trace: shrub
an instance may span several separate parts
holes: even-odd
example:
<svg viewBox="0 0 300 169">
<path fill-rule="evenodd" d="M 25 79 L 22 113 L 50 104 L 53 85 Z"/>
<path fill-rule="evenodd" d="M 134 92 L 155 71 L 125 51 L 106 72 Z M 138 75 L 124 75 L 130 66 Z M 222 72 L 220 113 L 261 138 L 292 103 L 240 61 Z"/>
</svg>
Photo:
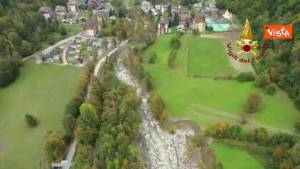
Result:
<svg viewBox="0 0 300 169">
<path fill-rule="evenodd" d="M 34 127 L 38 125 L 38 122 L 37 117 L 36 119 L 33 115 L 29 114 L 27 114 L 25 116 L 25 120 L 26 122 L 30 127 Z"/>
<path fill-rule="evenodd" d="M 258 87 L 263 87 L 267 86 L 270 82 L 270 78 L 269 78 L 268 74 L 265 74 L 264 73 L 260 74 L 257 78 L 256 76 L 255 82 L 255 86 Z"/>
<path fill-rule="evenodd" d="M 283 133 L 276 133 L 278 134 L 274 134 L 271 139 L 269 144 L 272 146 L 282 145 L 288 148 L 289 148 L 293 147 L 296 142 L 295 138 L 293 136 Z"/>
<path fill-rule="evenodd" d="M 271 83 L 265 87 L 267 88 L 265 89 L 268 94 L 270 95 L 274 95 L 276 91 L 276 85 L 273 83 Z"/>
<path fill-rule="evenodd" d="M 247 99 L 246 106 L 245 104 L 244 111 L 247 113 L 252 113 L 257 112 L 261 109 L 262 103 L 262 99 L 260 95 L 258 95 L 260 94 L 256 92 L 251 94 L 250 94 Z"/>
<path fill-rule="evenodd" d="M 240 73 L 235 79 L 241 82 L 243 82 L 254 81 L 255 77 L 253 73 L 249 72 L 245 72 L 247 73 Z"/>
<path fill-rule="evenodd" d="M 168 60 L 168 64 L 169 68 L 174 68 L 175 66 L 175 62 L 177 54 L 177 49 L 173 49 L 169 55 Z"/>
<path fill-rule="evenodd" d="M 174 49 L 178 49 L 180 46 L 180 40 L 177 36 L 172 38 L 170 44 L 171 42 L 171 47 Z"/>
<path fill-rule="evenodd" d="M 199 35 L 200 33 L 198 29 L 193 29 L 192 31 L 193 35 Z"/>
<path fill-rule="evenodd" d="M 153 64 L 156 63 L 157 57 L 157 56 L 156 52 L 152 52 L 154 53 L 151 53 L 151 55 L 148 61 L 149 64 Z"/>
<path fill-rule="evenodd" d="M 297 131 L 300 132 L 300 120 L 296 122 L 295 125 L 294 125 Z"/>
</svg>

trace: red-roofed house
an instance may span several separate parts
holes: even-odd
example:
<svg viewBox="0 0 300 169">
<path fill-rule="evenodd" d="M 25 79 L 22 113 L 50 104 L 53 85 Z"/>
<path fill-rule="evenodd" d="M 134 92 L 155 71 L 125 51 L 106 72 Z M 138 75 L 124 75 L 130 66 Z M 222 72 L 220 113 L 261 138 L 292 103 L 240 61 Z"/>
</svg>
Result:
<svg viewBox="0 0 300 169">
<path fill-rule="evenodd" d="M 205 32 L 205 22 L 204 18 L 200 16 L 197 16 L 193 18 L 192 23 L 192 28 L 195 29 L 196 29 L 200 32 Z"/>
<path fill-rule="evenodd" d="M 100 29 L 101 28 L 99 23 L 95 21 L 89 21 L 84 25 L 84 29 L 83 27 L 85 35 L 90 36 L 95 36 L 96 34 Z"/>
</svg>

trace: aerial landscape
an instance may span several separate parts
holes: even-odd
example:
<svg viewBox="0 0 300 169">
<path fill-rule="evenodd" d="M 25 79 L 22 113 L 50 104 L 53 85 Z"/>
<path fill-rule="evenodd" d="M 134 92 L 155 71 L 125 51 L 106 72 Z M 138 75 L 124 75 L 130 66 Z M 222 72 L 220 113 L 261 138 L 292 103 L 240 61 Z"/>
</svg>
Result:
<svg viewBox="0 0 300 169">
<path fill-rule="evenodd" d="M 300 169 L 300 0 L 0 0 L 0 169 Z"/>
</svg>

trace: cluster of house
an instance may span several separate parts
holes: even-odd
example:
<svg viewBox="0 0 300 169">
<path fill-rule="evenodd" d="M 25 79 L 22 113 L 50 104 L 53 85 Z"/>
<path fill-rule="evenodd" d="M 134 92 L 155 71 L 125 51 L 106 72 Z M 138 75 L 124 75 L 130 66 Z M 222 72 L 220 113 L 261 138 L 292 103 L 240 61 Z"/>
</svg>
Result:
<svg viewBox="0 0 300 169">
<path fill-rule="evenodd" d="M 82 65 L 90 56 L 84 57 L 80 55 L 81 50 L 86 50 L 89 54 L 93 50 L 100 51 L 101 45 L 101 39 L 84 37 L 85 36 L 76 36 L 75 38 L 69 41 L 69 42 L 57 47 L 53 48 L 50 52 L 46 52 L 42 53 L 41 57 L 41 61 L 42 63 L 61 64 L 78 65 Z M 86 47 L 88 48 L 83 49 L 82 46 L 83 43 L 86 43 L 91 44 Z"/>
<path fill-rule="evenodd" d="M 44 17 L 47 20 L 51 19 L 55 19 L 65 24 L 71 24 L 76 23 L 78 22 L 83 23 L 83 33 L 88 36 L 95 36 L 95 34 L 99 31 L 100 31 L 101 26 L 100 26 L 104 21 L 109 20 L 113 20 L 117 19 L 113 16 L 110 16 L 110 12 L 113 8 L 111 4 L 112 3 L 107 2 L 104 0 L 69 0 L 69 2 L 65 5 L 67 6 L 56 6 L 54 10 L 53 10 L 49 7 L 42 7 L 38 10 Z M 92 20 L 87 17 L 87 16 L 81 14 L 86 10 L 91 11 L 93 15 L 96 19 Z"/>
<path fill-rule="evenodd" d="M 158 31 L 158 34 L 170 33 L 170 20 L 174 19 L 175 15 L 178 15 L 179 19 L 178 25 L 176 25 L 178 30 L 183 31 L 192 29 L 192 30 L 196 29 L 200 32 L 205 32 L 207 27 L 210 27 L 214 31 L 218 32 L 227 31 L 231 28 L 232 15 L 227 9 L 223 16 L 220 15 L 220 12 L 214 3 L 206 4 L 204 0 L 200 0 L 199 3 L 194 4 L 193 7 L 198 13 L 194 14 L 194 17 L 192 17 L 191 12 L 187 6 L 178 5 L 174 4 L 163 4 L 153 5 L 148 1 L 143 1 L 141 4 L 141 8 L 145 13 L 149 13 L 152 15 L 160 16 L 160 20 L 157 27 Z M 171 9 L 171 17 L 164 15 L 168 9 Z"/>
</svg>

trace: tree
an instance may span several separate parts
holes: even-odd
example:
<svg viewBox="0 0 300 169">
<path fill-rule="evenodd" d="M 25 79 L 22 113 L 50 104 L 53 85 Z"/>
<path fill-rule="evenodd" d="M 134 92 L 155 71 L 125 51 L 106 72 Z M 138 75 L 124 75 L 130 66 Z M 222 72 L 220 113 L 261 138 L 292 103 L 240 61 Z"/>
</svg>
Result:
<svg viewBox="0 0 300 169">
<path fill-rule="evenodd" d="M 70 114 L 65 114 L 64 118 L 63 119 L 63 125 L 67 136 L 68 136 L 72 137 L 73 135 L 74 130 L 76 125 L 76 119 Z"/>
<path fill-rule="evenodd" d="M 59 31 L 61 35 L 62 36 L 66 36 L 67 35 L 67 31 L 65 27 L 64 26 L 60 26 Z"/>
<path fill-rule="evenodd" d="M 173 20 L 171 25 L 174 26 L 178 26 L 180 18 L 178 14 L 176 13 Z"/>
<path fill-rule="evenodd" d="M 153 114 L 154 112 L 154 116 L 156 119 L 160 119 L 163 112 L 165 108 L 165 103 L 164 105 L 163 101 L 160 96 L 156 95 L 153 94 L 151 98 L 151 107 Z"/>
<path fill-rule="evenodd" d="M 25 114 L 25 120 L 27 124 L 31 127 L 34 127 L 38 125 L 38 122 L 37 117 L 36 119 L 33 115 L 29 114 Z"/>
<path fill-rule="evenodd" d="M 259 143 L 260 144 L 265 145 L 269 139 L 269 135 L 267 130 L 264 128 L 257 128 L 259 129 L 255 129 L 254 132 L 254 137 L 255 141 Z"/>
<path fill-rule="evenodd" d="M 96 110 L 94 106 L 90 104 L 85 103 L 80 106 L 80 115 L 77 122 L 77 128 L 75 132 L 76 138 L 83 144 L 93 145 L 96 139 L 97 135 L 97 129 L 99 121 L 97 116 L 96 114 Z"/>
<path fill-rule="evenodd" d="M 80 114 L 79 106 L 80 107 L 82 103 L 82 100 L 76 97 L 74 98 L 66 105 L 65 110 L 65 114 L 69 114 L 70 115 L 76 119 Z"/>
<path fill-rule="evenodd" d="M 45 147 L 47 155 L 47 160 L 48 158 L 49 163 L 52 162 L 57 162 L 61 161 L 66 147 L 64 142 L 61 136 L 57 133 L 53 131 L 50 131 L 47 135 L 46 141 L 46 145 Z"/>
<path fill-rule="evenodd" d="M 247 113 L 252 113 L 257 112 L 261 109 L 262 105 L 262 99 L 260 95 L 258 95 L 260 94 L 256 92 L 251 94 L 250 94 L 247 99 L 247 101 L 244 107 L 244 111 Z"/>
<path fill-rule="evenodd" d="M 16 62 L 10 59 L 1 59 L 0 57 L 0 87 L 5 87 L 7 86 L 17 78 L 19 74 L 19 67 Z"/>
<path fill-rule="evenodd" d="M 267 86 L 270 82 L 270 78 L 268 74 L 262 73 L 257 77 L 256 76 L 255 82 L 255 86 L 258 87 L 263 87 Z"/>
<path fill-rule="evenodd" d="M 106 50 L 108 49 L 108 41 L 105 37 L 101 42 L 101 46 Z"/>
<path fill-rule="evenodd" d="M 265 89 L 268 94 L 270 95 L 274 95 L 276 91 L 276 85 L 273 83 L 271 83 L 265 87 L 267 88 Z"/>
<path fill-rule="evenodd" d="M 276 146 L 273 150 L 272 156 L 276 158 L 276 159 L 280 159 L 279 160 L 283 158 L 287 155 L 287 151 L 286 148 L 281 145 L 277 145 L 279 146 Z"/>
<path fill-rule="evenodd" d="M 300 120 L 299 120 L 294 124 L 296 125 L 294 125 L 297 131 L 300 132 Z"/>
<path fill-rule="evenodd" d="M 294 103 L 297 109 L 300 110 L 300 94 L 294 101 Z"/>
</svg>

